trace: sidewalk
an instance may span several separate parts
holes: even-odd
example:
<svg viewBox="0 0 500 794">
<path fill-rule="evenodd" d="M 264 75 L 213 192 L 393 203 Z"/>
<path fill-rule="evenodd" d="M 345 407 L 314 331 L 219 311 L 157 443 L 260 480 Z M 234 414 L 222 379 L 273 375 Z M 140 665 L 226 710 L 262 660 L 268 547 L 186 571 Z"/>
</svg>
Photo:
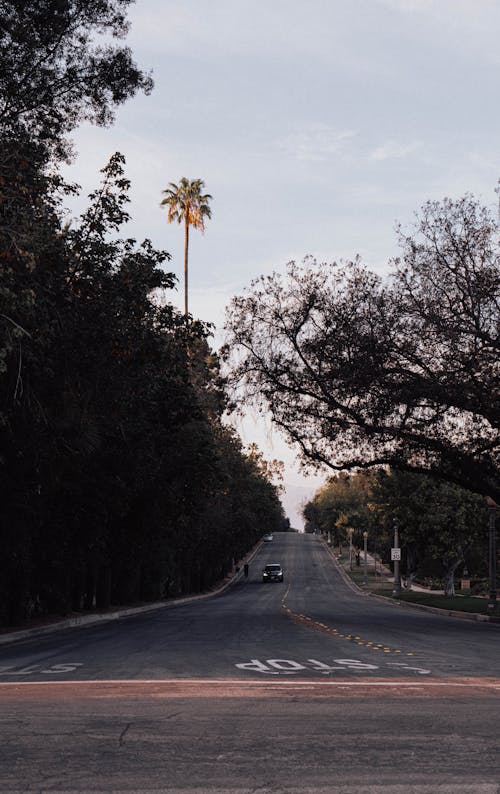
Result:
<svg viewBox="0 0 500 794">
<path fill-rule="evenodd" d="M 373 575 L 375 572 L 380 574 L 386 581 L 394 583 L 394 575 L 388 566 L 384 564 L 369 553 L 367 553 L 367 570 L 369 575 Z M 432 590 L 416 583 L 413 581 L 411 587 L 406 591 L 417 591 L 437 595 L 444 595 L 444 590 Z M 353 555 L 352 571 L 364 572 L 364 554 L 362 551 L 360 565 L 356 565 L 354 556 Z M 345 568 L 341 561 L 348 560 L 348 553 L 339 560 L 339 557 L 330 546 L 329 548 L 330 552 L 341 566 Z M 406 590 L 404 577 L 401 577 L 401 586 L 403 590 Z"/>
<path fill-rule="evenodd" d="M 433 590 L 412 581 L 410 588 L 407 589 L 404 577 L 401 577 L 401 588 L 408 591 L 415 591 L 433 594 L 436 595 L 444 595 L 444 590 Z M 377 569 L 380 570 L 382 575 L 387 578 L 388 581 L 394 582 L 394 576 L 389 567 L 377 560 Z M 374 569 L 375 558 L 367 553 L 367 559 L 368 569 Z M 363 562 L 361 562 L 361 567 L 363 566 Z"/>
<path fill-rule="evenodd" d="M 460 609 L 456 608 L 462 601 L 462 596 L 444 596 L 444 590 L 432 590 L 420 585 L 412 584 L 411 589 L 406 589 L 402 586 L 400 598 L 392 594 L 394 580 L 394 576 L 389 567 L 376 560 L 376 571 L 380 578 L 374 577 L 375 567 L 375 559 L 372 554 L 367 554 L 367 569 L 368 583 L 364 585 L 364 556 L 362 552 L 361 563 L 359 567 L 353 560 L 352 571 L 349 566 L 349 556 L 344 553 L 340 559 L 331 547 L 327 547 L 334 562 L 346 583 L 350 587 L 360 595 L 386 601 L 398 607 L 419 609 L 437 614 L 482 622 L 500 623 L 500 615 L 487 613 L 482 611 Z M 417 598 L 420 593 L 424 600 L 429 597 L 441 598 L 449 602 L 438 606 L 419 602 L 410 598 L 413 592 Z M 477 597 L 471 597 L 482 602 L 481 607 L 486 607 L 485 600 Z M 465 595 L 464 599 L 472 598 Z"/>
</svg>

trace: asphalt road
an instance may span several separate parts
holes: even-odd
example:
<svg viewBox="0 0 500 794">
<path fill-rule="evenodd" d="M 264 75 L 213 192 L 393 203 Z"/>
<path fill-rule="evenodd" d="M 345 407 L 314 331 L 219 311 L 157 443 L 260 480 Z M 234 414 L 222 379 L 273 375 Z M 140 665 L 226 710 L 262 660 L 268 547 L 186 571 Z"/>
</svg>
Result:
<svg viewBox="0 0 500 794">
<path fill-rule="evenodd" d="M 108 623 L 61 631 L 0 647 L 0 791 L 105 792 L 236 792 L 376 794 L 500 794 L 500 766 L 497 755 L 500 732 L 500 625 L 449 618 L 385 603 L 354 592 L 345 582 L 320 539 L 310 536 L 279 534 L 251 561 L 250 575 L 219 596 Z M 266 562 L 280 562 L 286 571 L 284 584 L 262 584 L 260 571 Z"/>
<path fill-rule="evenodd" d="M 265 543 L 250 565 L 250 575 L 219 596 L 108 623 L 67 630 L 0 647 L 0 681 L 29 681 L 187 678 L 196 677 L 318 677 L 401 676 L 497 676 L 499 672 L 500 625 L 449 618 L 380 601 L 355 592 L 346 585 L 323 543 L 315 536 L 280 533 L 272 543 Z M 260 572 L 267 562 L 280 562 L 285 570 L 285 583 L 263 583 Z"/>
</svg>

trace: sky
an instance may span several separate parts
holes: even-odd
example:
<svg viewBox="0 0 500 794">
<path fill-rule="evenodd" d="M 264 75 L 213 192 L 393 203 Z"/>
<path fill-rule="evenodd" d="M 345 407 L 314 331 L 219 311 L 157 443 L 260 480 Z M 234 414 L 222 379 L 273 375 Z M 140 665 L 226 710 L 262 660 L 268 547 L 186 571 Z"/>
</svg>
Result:
<svg viewBox="0 0 500 794">
<path fill-rule="evenodd" d="M 395 224 L 411 225 L 415 213 L 426 200 L 474 193 L 494 209 L 498 199 L 494 192 L 500 176 L 500 3 L 496 0 L 272 0 L 137 0 L 130 12 L 131 29 L 127 40 L 140 67 L 152 73 L 156 85 L 150 97 L 139 95 L 117 110 L 115 124 L 106 130 L 85 125 L 74 135 L 76 157 L 65 175 L 81 185 L 83 198 L 97 185 L 100 170 L 115 150 L 124 153 L 132 186 L 128 237 L 148 238 L 173 256 L 168 268 L 179 276 L 179 290 L 170 297 L 182 309 L 183 228 L 166 222 L 166 212 L 160 208 L 161 191 L 182 177 L 203 179 L 212 198 L 212 216 L 203 235 L 193 230 L 190 240 L 190 312 L 215 326 L 214 347 L 222 342 L 225 306 L 257 276 L 283 270 L 287 262 L 311 254 L 324 262 L 361 256 L 368 266 L 383 274 L 391 257 L 398 255 Z M 294 526 L 301 527 L 300 505 L 324 480 L 326 474 L 305 476 L 297 467 L 297 453 L 288 448 L 269 422 L 250 412 L 236 425 L 245 442 L 256 441 L 266 456 L 285 461 L 287 493 L 283 501 Z"/>
</svg>

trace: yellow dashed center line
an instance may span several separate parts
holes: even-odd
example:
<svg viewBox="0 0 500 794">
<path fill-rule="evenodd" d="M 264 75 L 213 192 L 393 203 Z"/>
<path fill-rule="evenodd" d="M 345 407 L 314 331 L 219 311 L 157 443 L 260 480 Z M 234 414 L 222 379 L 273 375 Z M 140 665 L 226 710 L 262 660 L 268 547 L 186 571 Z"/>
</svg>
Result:
<svg viewBox="0 0 500 794">
<path fill-rule="evenodd" d="M 296 623 L 301 624 L 313 629 L 354 643 L 358 645 L 363 645 L 368 649 L 375 651 L 382 651 L 386 654 L 400 654 L 404 652 L 400 649 L 392 648 L 380 643 L 365 640 L 360 636 L 348 634 L 344 634 L 334 627 L 329 626 L 323 623 L 301 613 L 296 613 L 286 605 L 286 599 L 288 594 L 289 587 L 282 600 L 281 605 L 283 609 L 292 620 Z M 406 652 L 405 656 L 413 656 L 413 652 Z"/>
</svg>

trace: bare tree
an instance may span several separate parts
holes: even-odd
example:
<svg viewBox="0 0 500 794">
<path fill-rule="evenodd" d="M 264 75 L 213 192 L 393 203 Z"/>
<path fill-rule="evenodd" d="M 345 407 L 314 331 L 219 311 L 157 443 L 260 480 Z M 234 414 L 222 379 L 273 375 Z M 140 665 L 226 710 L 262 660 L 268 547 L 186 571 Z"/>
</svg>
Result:
<svg viewBox="0 0 500 794">
<path fill-rule="evenodd" d="M 256 280 L 244 296 L 234 298 L 227 314 L 227 341 L 224 354 L 241 399 L 255 401 L 300 449 L 304 461 L 339 470 L 385 464 L 401 469 L 425 471 L 499 500 L 500 496 L 498 469 L 500 397 L 499 337 L 500 297 L 498 223 L 471 195 L 457 201 L 430 202 L 423 207 L 412 235 L 399 230 L 402 257 L 392 262 L 392 273 L 385 281 L 370 271 L 358 259 L 341 265 L 319 263 L 307 257 L 301 265 L 289 263 L 286 279 L 276 274 Z"/>
</svg>

